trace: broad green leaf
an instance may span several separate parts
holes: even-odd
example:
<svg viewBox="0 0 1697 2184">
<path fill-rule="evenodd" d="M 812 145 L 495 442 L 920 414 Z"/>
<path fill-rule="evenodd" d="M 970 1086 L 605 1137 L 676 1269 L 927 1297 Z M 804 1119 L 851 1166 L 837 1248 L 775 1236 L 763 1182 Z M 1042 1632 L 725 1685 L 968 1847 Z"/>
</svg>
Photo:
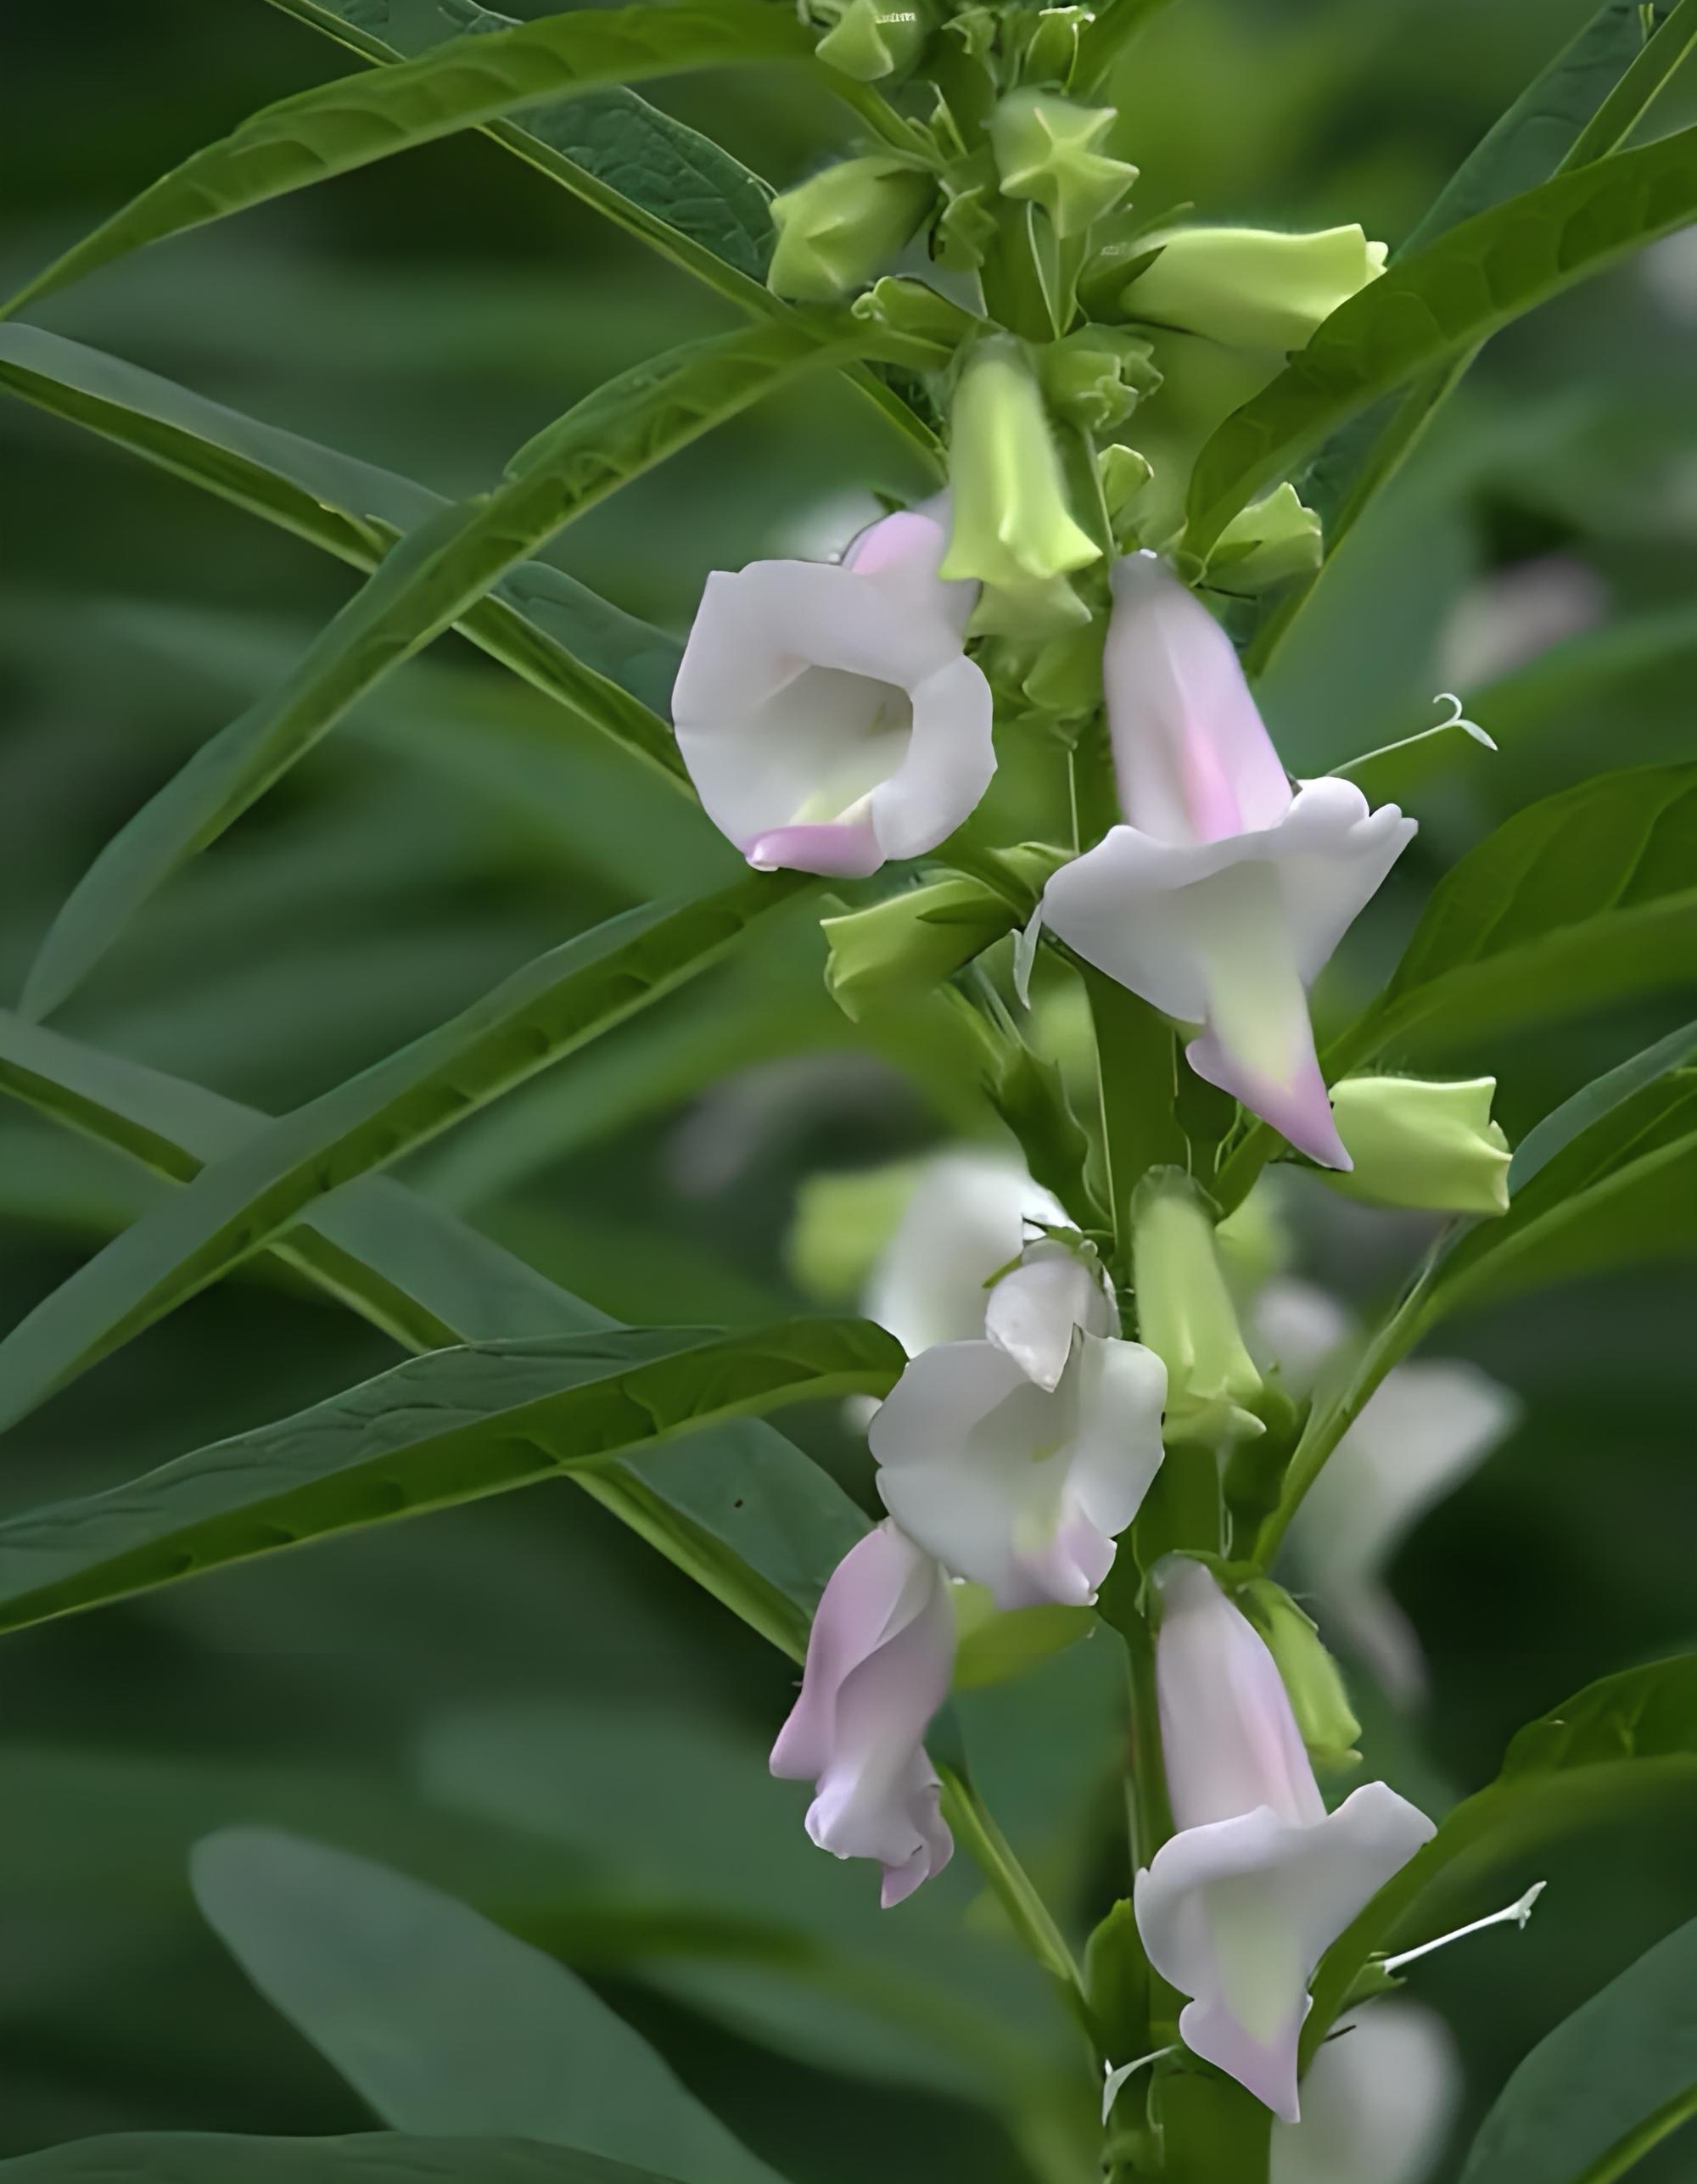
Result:
<svg viewBox="0 0 1697 2184">
<path fill-rule="evenodd" d="M 626 913 L 530 962 L 455 1019 L 284 1117 L 197 1178 L 183 1192 L 115 1240 L 0 1341 L 0 1418 L 10 1423 L 60 1384 L 260 1248 L 330 1190 L 389 1163 L 501 1093 L 630 1017 L 713 963 L 748 924 L 809 884 L 798 875 L 753 876 L 680 907 L 659 904 Z"/>
<path fill-rule="evenodd" d="M 865 1519 L 826 1472 L 764 1423 L 752 1420 L 720 1426 L 703 1436 L 689 1464 L 636 1455 L 572 1479 L 782 1651 L 801 1656 L 812 1608 L 830 1572 L 865 1528 Z M 617 1324 L 443 1209 L 383 1179 L 367 1179 L 333 1193 L 277 1240 L 272 1250 L 326 1291 L 411 1347 L 612 1330 Z M 273 1126 L 272 1117 L 0 1012 L 0 1085 L 37 1110 L 182 1183 Z"/>
<path fill-rule="evenodd" d="M 1199 455 L 1190 484 L 1186 550 L 1205 559 L 1233 517 L 1377 398 L 1473 348 L 1512 321 L 1697 216 L 1697 127 L 1555 177 L 1453 228 L 1401 260 L 1330 316 L 1272 384 L 1224 422 Z"/>
<path fill-rule="evenodd" d="M 357 699 L 465 613 L 492 585 L 564 526 L 635 476 L 822 360 L 834 339 L 853 340 L 826 321 L 815 326 L 770 327 L 689 344 L 608 382 L 519 451 L 490 496 L 440 510 L 406 535 L 316 641 L 287 682 L 216 735 L 109 843 L 67 901 L 42 945 L 25 990 L 25 1012 L 46 1016 L 59 1005 L 116 939 L 136 910 L 182 860 L 205 847 L 321 739 Z"/>
<path fill-rule="evenodd" d="M 705 67 L 779 59 L 811 60 L 813 41 L 787 11 L 750 0 L 671 0 L 671 4 L 574 12 L 451 41 L 392 67 L 320 86 L 265 109 L 153 185 L 29 283 L 4 308 L 7 316 L 137 248 L 551 98 Z"/>
<path fill-rule="evenodd" d="M 504 2138 L 434 2139 L 374 2131 L 351 2136 L 291 2138 L 167 2132 L 118 2135 L 71 2142 L 0 2162 L 0 2175 L 9 2184 L 668 2184 L 649 2174 L 580 2152 Z"/>
<path fill-rule="evenodd" d="M 349 1852 L 267 1828 L 221 1830 L 197 1844 L 189 1868 L 199 1909 L 264 1996 L 327 2058 L 387 2125 L 445 2139 L 501 2135 L 558 2145 L 658 2170 L 689 2184 L 771 2184 L 772 2176 L 680 2082 L 653 2050 L 571 1972 L 432 1886 Z"/>
<path fill-rule="evenodd" d="M 1460 2184 L 1610 2184 L 1697 2110 L 1697 1920 L 1668 1935 L 1556 2028 L 1517 2067 L 1478 2131 L 1463 2169 Z"/>
<path fill-rule="evenodd" d="M 1333 1078 L 1388 1050 L 1425 1049 L 1524 1023 L 1555 1019 L 1626 995 L 1697 977 L 1697 764 L 1635 768 L 1599 776 L 1518 812 L 1439 882 L 1389 986 L 1326 1059 Z"/>
<path fill-rule="evenodd" d="M 636 1330 L 478 1345 L 428 1352 L 291 1418 L 190 1453 L 137 1481 L 96 1496 L 29 1511 L 0 1526 L 0 1628 L 14 1628 L 318 1539 L 461 1504 L 571 1471 L 588 1471 L 632 1449 L 647 1449 L 724 1420 L 757 1415 L 787 1403 L 853 1392 L 886 1394 L 905 1360 L 894 1339 L 867 1321 L 817 1319 L 731 1336 L 698 1329 Z"/>
<path fill-rule="evenodd" d="M 451 503 L 415 482 L 244 416 L 105 353 L 29 326 L 0 324 L 0 385 L 42 409 L 92 432 L 368 572 L 377 568 L 393 535 L 412 531 Z M 665 715 L 680 653 L 675 642 L 546 563 L 528 560 L 511 570 L 456 623 L 462 634 L 544 692 L 566 704 L 687 792 L 687 783 Z"/>
<path fill-rule="evenodd" d="M 1453 1808 L 1433 1837 L 1372 1901 L 1325 1955 L 1313 1984 L 1314 2006 L 1304 2033 L 1305 2058 L 1326 2035 L 1370 1955 L 1394 1946 L 1407 1946 L 1439 1932 L 1460 1890 L 1470 1902 L 1493 1883 L 1498 1870 L 1548 1841 L 1661 1795 L 1697 1792 L 1697 1655 L 1687 1655 L 1605 1677 L 1517 1733 L 1497 1780 Z"/>
</svg>

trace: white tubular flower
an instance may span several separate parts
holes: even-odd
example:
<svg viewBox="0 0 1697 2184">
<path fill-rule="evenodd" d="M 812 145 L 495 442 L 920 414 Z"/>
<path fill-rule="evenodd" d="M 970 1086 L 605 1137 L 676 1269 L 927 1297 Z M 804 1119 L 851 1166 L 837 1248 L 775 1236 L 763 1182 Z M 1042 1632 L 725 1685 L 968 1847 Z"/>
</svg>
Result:
<svg viewBox="0 0 1697 2184">
<path fill-rule="evenodd" d="M 678 748 L 709 817 L 756 867 L 857 877 L 935 848 L 974 810 L 994 773 L 991 692 L 981 670 L 964 655 L 963 634 L 978 587 L 939 578 L 946 533 L 929 515 L 910 511 L 887 517 L 860 536 L 840 565 L 773 560 L 708 577 L 673 693 Z"/>
<path fill-rule="evenodd" d="M 1296 2125 L 1276 2121 L 1271 2133 L 1270 2184 L 1421 2184 L 1437 2160 L 1460 2097 L 1461 2072 L 1453 2037 L 1437 2013 L 1417 2003 L 1387 1999 L 1341 2021 L 1336 2036 L 1320 2047 L 1303 2081 L 1303 2118 Z"/>
<path fill-rule="evenodd" d="M 812 1841 L 837 1856 L 876 1858 L 883 1868 L 882 1905 L 892 1908 L 949 1862 L 953 1838 L 939 1815 L 939 1780 L 921 1743 L 929 1721 L 948 1696 L 954 1661 L 955 1618 L 943 1571 L 888 1520 L 865 1537 L 846 1555 L 828 1582 L 813 1621 L 801 1693 L 771 1751 L 770 1765 L 775 1777 L 815 1781 L 816 1792 L 804 1823 Z"/>
<path fill-rule="evenodd" d="M 938 1155 L 926 1164 L 863 1294 L 865 1313 L 895 1336 L 911 1357 L 937 1344 L 977 1339 L 984 1334 L 989 1281 L 1022 1253 L 1030 1224 L 1065 1225 L 1067 1216 L 1056 1200 L 1034 1182 L 1017 1156 L 980 1149 L 963 1149 Z"/>
<path fill-rule="evenodd" d="M 1517 1397 L 1470 1362 L 1419 1359 L 1389 1373 L 1332 1454 L 1292 1520 L 1286 1547 L 1297 1578 L 1330 1626 L 1351 1643 L 1390 1696 L 1404 1705 L 1424 1695 L 1426 1670 L 1420 1640 L 1384 1580 L 1386 1566 L 1420 1518 L 1472 1473 L 1514 1429 L 1521 1412 Z M 1281 1280 L 1268 1284 L 1255 1302 L 1253 1327 L 1257 1349 L 1283 1368 L 1286 1385 L 1296 1393 L 1307 1392 L 1327 1357 L 1353 1336 L 1353 1322 L 1325 1292 L 1302 1281 Z"/>
<path fill-rule="evenodd" d="M 983 1324 L 989 1339 L 1014 1360 L 1028 1379 L 1047 1392 L 1056 1390 L 1073 1351 L 1075 1336 L 1080 1332 L 1100 1337 L 1116 1334 L 1118 1318 L 1103 1273 L 1092 1252 L 1087 1257 L 1062 1241 L 1046 1238 L 1026 1246 L 1017 1264 L 990 1291 Z"/>
<path fill-rule="evenodd" d="M 1156 1571 L 1162 1600 L 1156 1672 L 1162 1744 L 1175 1833 L 1134 1881 L 1137 1926 L 1152 1965 L 1190 2000 L 1179 2019 L 1185 2044 L 1232 2076 L 1287 2123 L 1298 2120 L 1297 2046 L 1310 2002 L 1307 1985 L 1324 1951 L 1435 1830 L 1427 1817 L 1381 1783 L 1366 1784 L 1327 1814 L 1277 1668 L 1264 1644 L 1201 1564 L 1173 1556 Z"/>
<path fill-rule="evenodd" d="M 985 1585 L 1001 1610 L 1045 1603 L 1088 1605 L 1113 1563 L 1116 1537 L 1134 1518 L 1162 1459 L 1160 1423 L 1166 1377 L 1159 1359 L 1140 1345 L 1083 1333 L 1053 1392 L 1028 1378 L 1014 1358 L 989 1341 L 946 1343 L 915 1358 L 874 1418 L 869 1436 L 882 1497 L 899 1524 L 956 1575 Z"/>
<path fill-rule="evenodd" d="M 1372 812 L 1354 784 L 1333 776 L 1291 787 L 1255 706 L 1229 640 L 1202 606 L 1152 555 L 1137 554 L 1117 563 L 1104 674 L 1124 824 L 1051 878 L 1044 897 L 1043 918 L 1080 955 L 1170 1016 L 1203 1027 L 1186 1050 L 1196 1073 L 1230 1093 L 1323 1166 L 1348 1169 L 1315 1053 L 1306 993 L 1353 920 L 1380 886 L 1416 826 L 1392 804 Z"/>
</svg>

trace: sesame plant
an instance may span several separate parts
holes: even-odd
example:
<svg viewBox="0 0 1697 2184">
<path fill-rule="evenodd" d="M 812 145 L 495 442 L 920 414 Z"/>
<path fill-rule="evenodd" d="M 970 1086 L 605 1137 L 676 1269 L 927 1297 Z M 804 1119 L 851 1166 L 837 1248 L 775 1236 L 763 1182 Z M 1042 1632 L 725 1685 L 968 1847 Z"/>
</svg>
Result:
<svg viewBox="0 0 1697 2184">
<path fill-rule="evenodd" d="M 1690 1249 L 1697 1172 L 1693 1030 L 1625 1054 L 1510 1146 L 1487 1076 L 1444 1077 L 1444 1052 L 1690 983 L 1697 971 L 1697 769 L 1689 759 L 1602 771 L 1515 812 L 1437 879 L 1383 986 L 1349 1019 L 1310 994 L 1414 838 L 1423 804 L 1493 740 L 1447 692 L 1431 726 L 1296 781 L 1265 726 L 1257 687 L 1485 342 L 1521 316 L 1697 219 L 1697 127 L 1657 135 L 1651 108 L 1697 40 L 1697 7 L 1609 0 L 1522 93 L 1394 252 L 1350 224 L 1305 233 L 1223 225 L 1223 208 L 1146 204 L 1113 92 L 1163 1 L 657 0 L 508 20 L 463 0 L 273 0 L 350 71 L 261 110 L 138 193 L 14 296 L 0 325 L 0 387 L 349 564 L 359 581 L 310 647 L 111 836 L 61 907 L 0 1030 L 0 1083 L 11 1097 L 171 1184 L 0 1338 L 0 1423 L 8 1428 L 215 1283 L 256 1268 L 316 1290 L 406 1353 L 378 1377 L 116 1485 L 0 1518 L 0 1627 L 11 1631 L 546 1481 L 576 1487 L 794 1666 L 793 1705 L 732 1796 L 762 1859 L 839 1859 L 857 1916 L 911 1932 L 854 2005 L 884 2069 L 944 2047 L 1040 2184 L 1409 2179 L 1431 2154 L 1437 2084 L 1409 1995 L 1435 1947 L 1532 1915 L 1529 1854 L 1697 1775 L 1697 1655 L 1609 1674 L 1520 1733 L 1494 1781 L 1441 1815 L 1381 1778 L 1356 1686 L 1408 1702 L 1424 1672 L 1384 1565 L 1411 1517 L 1509 1430 L 1515 1399 L 1471 1367 L 1414 1353 L 1468 1313 L 1576 1274 Z M 147 1068 L 53 1023 L 143 912 L 404 664 L 453 630 L 684 815 L 731 875 L 563 938 L 424 1036 L 280 1117 Z M 561 188 L 736 308 L 742 322 L 615 376 L 518 446 L 487 489 L 460 501 L 238 412 L 31 322 L 35 306 L 152 244 L 469 129 L 518 156 L 512 188 Z M 825 1179 L 801 1210 L 796 1252 L 843 1308 L 756 1327 L 619 1324 L 390 1169 L 543 1072 L 563 1102 L 585 1051 L 785 924 L 804 932 L 850 1039 L 922 1038 L 997 1132 L 899 1172 Z M 30 2179 L 434 2178 L 445 2184 L 752 2184 L 775 2173 L 532 1927 L 351 1851 L 251 1825 L 209 1834 L 192 1860 L 199 1909 L 255 1984 L 363 2097 L 381 2129 L 320 2140 L 160 2134 L 72 2143 L 2 2164 Z M 837 374 L 930 483 L 819 559 L 769 559 L 709 576 L 682 649 L 545 558 L 567 526 L 730 418 Z M 1665 1940 L 1531 2053 L 1464 2156 L 1465 2184 L 1607 2184 L 1697 2113 L 1697 1925 Z M 1122 1807 L 1105 1901 L 1056 1901 L 977 1769 L 962 1701 L 1085 1654 L 1112 1661 Z M 630 86 L 732 69 L 829 93 L 837 131 L 782 194 Z M 1409 1247 L 1392 1308 L 1359 1324 L 1280 1263 L 1288 1185 L 1347 1196 Z M 875 1512 L 767 1419 L 822 1402 L 865 1436 Z M 1182 431 L 1143 423 L 1203 353 L 1228 367 Z M 782 1957 L 760 1925 L 696 1938 L 704 1963 Z M 927 1965 L 966 1928 L 985 1964 L 936 2001 Z"/>
</svg>

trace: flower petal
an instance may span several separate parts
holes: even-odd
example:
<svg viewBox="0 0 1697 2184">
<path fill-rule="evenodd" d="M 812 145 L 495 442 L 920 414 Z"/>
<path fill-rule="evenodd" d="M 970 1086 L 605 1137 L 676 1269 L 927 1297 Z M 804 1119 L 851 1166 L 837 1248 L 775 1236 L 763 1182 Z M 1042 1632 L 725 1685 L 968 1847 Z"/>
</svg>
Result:
<svg viewBox="0 0 1697 2184">
<path fill-rule="evenodd" d="M 1016 1156 L 975 1150 L 944 1153 L 927 1162 L 864 1294 L 865 1314 L 894 1335 L 911 1355 L 938 1344 L 977 1339 L 984 1333 L 989 1280 L 1019 1255 L 1028 1238 L 1028 1224 L 1064 1225 L 1067 1215 L 1051 1195 L 1034 1183 Z"/>
<path fill-rule="evenodd" d="M 1100 1271 L 1059 1240 L 1046 1240 L 1026 1247 L 1020 1264 L 1001 1279 L 989 1293 L 983 1331 L 1040 1387 L 1051 1391 L 1056 1386 L 1072 1354 L 1074 1333 L 1081 1329 L 1101 1336 L 1112 1332 L 1117 1320 Z"/>
</svg>

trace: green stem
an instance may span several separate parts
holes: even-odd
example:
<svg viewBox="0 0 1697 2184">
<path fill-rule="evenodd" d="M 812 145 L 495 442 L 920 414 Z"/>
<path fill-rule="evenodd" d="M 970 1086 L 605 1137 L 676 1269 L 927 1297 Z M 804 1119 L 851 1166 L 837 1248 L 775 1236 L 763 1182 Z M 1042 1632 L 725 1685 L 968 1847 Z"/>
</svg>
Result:
<svg viewBox="0 0 1697 2184">
<path fill-rule="evenodd" d="M 1162 2126 L 1165 2155 L 1162 2184 L 1265 2184 L 1270 2158 L 1271 2112 L 1230 2079 L 1191 2068 L 1164 2073 L 1159 2082 L 1160 2120 Z"/>
<path fill-rule="evenodd" d="M 1575 2184 L 1613 2184 L 1636 2165 L 1641 2159 L 1697 2113 L 1697 2086 L 1677 2096 L 1640 2124 L 1573 2181 Z"/>
</svg>

